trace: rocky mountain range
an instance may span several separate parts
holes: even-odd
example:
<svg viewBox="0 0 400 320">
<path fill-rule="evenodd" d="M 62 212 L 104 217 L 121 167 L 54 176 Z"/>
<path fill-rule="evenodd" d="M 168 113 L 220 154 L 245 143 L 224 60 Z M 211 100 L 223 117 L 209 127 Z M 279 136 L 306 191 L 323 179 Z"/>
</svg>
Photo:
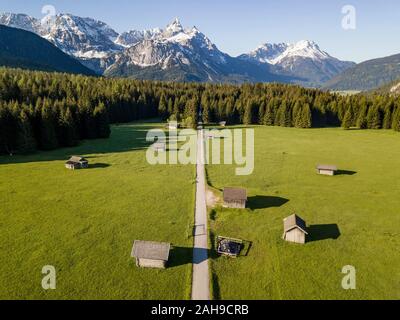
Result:
<svg viewBox="0 0 400 320">
<path fill-rule="evenodd" d="M 266 64 L 270 64 L 281 67 L 285 71 L 293 76 L 300 78 L 302 82 L 317 86 L 331 79 L 335 76 L 341 73 L 347 69 L 355 65 L 355 62 L 343 61 L 333 57 L 326 52 L 321 50 L 317 43 L 310 41 L 304 40 L 293 44 L 286 43 L 274 44 L 264 44 L 248 54 L 241 55 L 239 58 L 249 61 L 255 61 Z"/>
<path fill-rule="evenodd" d="M 303 41 L 293 44 L 266 44 L 249 53 L 237 57 L 233 57 L 219 50 L 210 39 L 195 27 L 185 29 L 177 19 L 164 28 L 139 31 L 135 30 L 119 33 L 103 22 L 90 18 L 82 18 L 67 13 L 41 20 L 22 14 L 5 13 L 0 15 L 0 24 L 33 32 L 48 40 L 64 52 L 74 57 L 98 74 L 109 76 L 121 76 L 134 78 L 175 81 L 244 82 L 267 82 L 276 81 L 301 84 L 307 86 L 320 86 L 345 70 L 352 67 L 354 63 L 336 59 L 320 49 L 318 45 L 311 41 Z"/>
</svg>

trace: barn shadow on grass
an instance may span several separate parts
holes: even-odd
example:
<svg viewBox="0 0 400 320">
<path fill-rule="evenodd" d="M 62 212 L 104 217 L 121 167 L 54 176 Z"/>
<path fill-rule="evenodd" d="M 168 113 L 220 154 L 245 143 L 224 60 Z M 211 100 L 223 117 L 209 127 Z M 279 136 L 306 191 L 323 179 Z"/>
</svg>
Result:
<svg viewBox="0 0 400 320">
<path fill-rule="evenodd" d="M 288 202 L 289 202 L 289 199 L 284 198 L 280 197 L 268 196 L 255 196 L 253 197 L 249 197 L 247 205 L 248 208 L 252 210 L 263 209 L 269 208 L 280 207 L 284 205 Z"/>
<path fill-rule="evenodd" d="M 208 258 L 213 258 L 213 250 L 205 249 L 201 248 L 183 247 L 173 246 L 171 250 L 169 259 L 168 264 L 168 268 L 172 268 L 184 265 L 193 263 L 195 264 L 199 264 L 204 261 Z M 195 258 L 194 255 L 192 255 L 195 254 Z"/>
<path fill-rule="evenodd" d="M 97 163 L 93 164 L 89 164 L 88 170 L 89 169 L 102 169 L 110 167 L 110 165 L 105 163 Z"/>
<path fill-rule="evenodd" d="M 324 225 L 312 225 L 307 228 L 309 234 L 307 238 L 307 242 L 315 242 L 319 241 L 330 240 L 328 239 L 334 240 L 338 239 L 341 235 L 339 227 L 337 224 L 326 224 Z"/>
<path fill-rule="evenodd" d="M 336 173 L 336 175 L 343 175 L 352 176 L 358 173 L 356 171 L 344 170 L 338 170 Z"/>
<path fill-rule="evenodd" d="M 168 264 L 168 268 L 172 268 L 192 263 L 193 255 L 193 248 L 185 247 L 181 247 L 173 246 L 171 250 L 169 259 Z"/>
</svg>

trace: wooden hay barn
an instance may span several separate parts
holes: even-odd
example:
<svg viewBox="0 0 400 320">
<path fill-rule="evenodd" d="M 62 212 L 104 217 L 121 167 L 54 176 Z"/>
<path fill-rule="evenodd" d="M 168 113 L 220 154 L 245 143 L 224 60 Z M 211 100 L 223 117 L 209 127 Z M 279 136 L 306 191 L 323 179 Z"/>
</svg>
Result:
<svg viewBox="0 0 400 320">
<path fill-rule="evenodd" d="M 306 240 L 306 235 L 308 235 L 308 232 L 306 230 L 306 222 L 295 214 L 291 216 L 290 216 L 283 220 L 284 226 L 284 231 L 283 238 L 285 241 L 297 243 L 301 244 L 305 244 Z"/>
<path fill-rule="evenodd" d="M 317 168 L 317 173 L 321 175 L 323 175 L 334 176 L 338 170 L 338 168 L 336 166 L 332 165 L 318 165 Z"/>
<path fill-rule="evenodd" d="M 135 258 L 137 267 L 148 268 L 156 268 L 165 269 L 169 258 L 170 247 L 169 243 L 146 241 L 135 240 L 132 251 L 131 256 Z"/>
<path fill-rule="evenodd" d="M 239 188 L 233 188 L 227 187 L 229 188 L 224 188 L 223 192 L 223 196 L 224 206 L 230 208 L 237 208 L 242 209 L 246 208 L 247 198 L 247 192 L 245 189 Z"/>
<path fill-rule="evenodd" d="M 72 169 L 71 170 L 88 168 L 89 165 L 88 160 L 82 157 L 78 156 L 73 156 L 65 163 L 65 167 L 68 169 Z"/>
</svg>

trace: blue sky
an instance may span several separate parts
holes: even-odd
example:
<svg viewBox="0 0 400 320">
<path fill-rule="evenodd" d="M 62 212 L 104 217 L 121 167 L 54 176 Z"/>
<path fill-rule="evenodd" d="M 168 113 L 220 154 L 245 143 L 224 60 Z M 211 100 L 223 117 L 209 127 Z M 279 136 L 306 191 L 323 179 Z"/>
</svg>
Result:
<svg viewBox="0 0 400 320">
<path fill-rule="evenodd" d="M 92 17 L 104 21 L 119 32 L 134 29 L 140 29 L 163 27 L 178 16 L 184 26 L 189 27 L 195 25 L 213 41 L 221 50 L 234 56 L 251 50 L 264 42 L 292 42 L 304 39 L 315 40 L 322 49 L 339 58 L 358 62 L 373 58 L 400 53 L 400 43 L 398 36 L 400 32 L 400 1 L 396 0 L 325 0 L 273 0 L 203 0 L 199 1 L 169 0 L 61 0 L 0 0 L 0 11 L 6 12 L 25 13 L 42 18 L 41 8 L 45 5 L 53 5 L 58 12 Z M 357 30 L 343 30 L 341 26 L 342 15 L 341 10 L 343 5 L 353 5 L 357 11 Z"/>
</svg>

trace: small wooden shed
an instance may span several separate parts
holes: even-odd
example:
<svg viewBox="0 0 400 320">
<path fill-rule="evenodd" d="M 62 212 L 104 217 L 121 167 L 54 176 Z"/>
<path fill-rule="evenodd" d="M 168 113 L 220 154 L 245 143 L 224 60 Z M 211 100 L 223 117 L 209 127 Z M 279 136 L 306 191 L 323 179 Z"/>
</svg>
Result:
<svg viewBox="0 0 400 320">
<path fill-rule="evenodd" d="M 137 267 L 148 268 L 158 268 L 162 269 L 166 268 L 169 257 L 170 248 L 170 244 L 168 243 L 135 240 L 132 251 L 131 256 L 135 258 Z"/>
<path fill-rule="evenodd" d="M 72 169 L 71 170 L 88 168 L 89 164 L 88 160 L 82 157 L 78 156 L 73 156 L 65 163 L 65 167 L 68 169 Z"/>
<path fill-rule="evenodd" d="M 161 142 L 157 142 L 152 145 L 152 149 L 155 151 L 161 152 L 165 152 L 166 150 L 166 144 Z"/>
<path fill-rule="evenodd" d="M 245 189 L 239 188 L 234 188 L 228 187 L 223 189 L 223 196 L 224 206 L 230 208 L 237 208 L 242 209 L 246 208 L 247 198 L 247 192 Z"/>
<path fill-rule="evenodd" d="M 308 232 L 306 230 L 306 222 L 295 214 L 291 216 L 290 216 L 283 220 L 284 227 L 284 231 L 283 238 L 285 241 L 297 243 L 301 244 L 305 244 L 306 240 L 306 235 L 308 235 Z"/>
<path fill-rule="evenodd" d="M 332 165 L 319 165 L 318 164 L 317 169 L 318 174 L 325 175 L 334 176 L 338 170 L 338 168 L 336 166 Z"/>
</svg>

